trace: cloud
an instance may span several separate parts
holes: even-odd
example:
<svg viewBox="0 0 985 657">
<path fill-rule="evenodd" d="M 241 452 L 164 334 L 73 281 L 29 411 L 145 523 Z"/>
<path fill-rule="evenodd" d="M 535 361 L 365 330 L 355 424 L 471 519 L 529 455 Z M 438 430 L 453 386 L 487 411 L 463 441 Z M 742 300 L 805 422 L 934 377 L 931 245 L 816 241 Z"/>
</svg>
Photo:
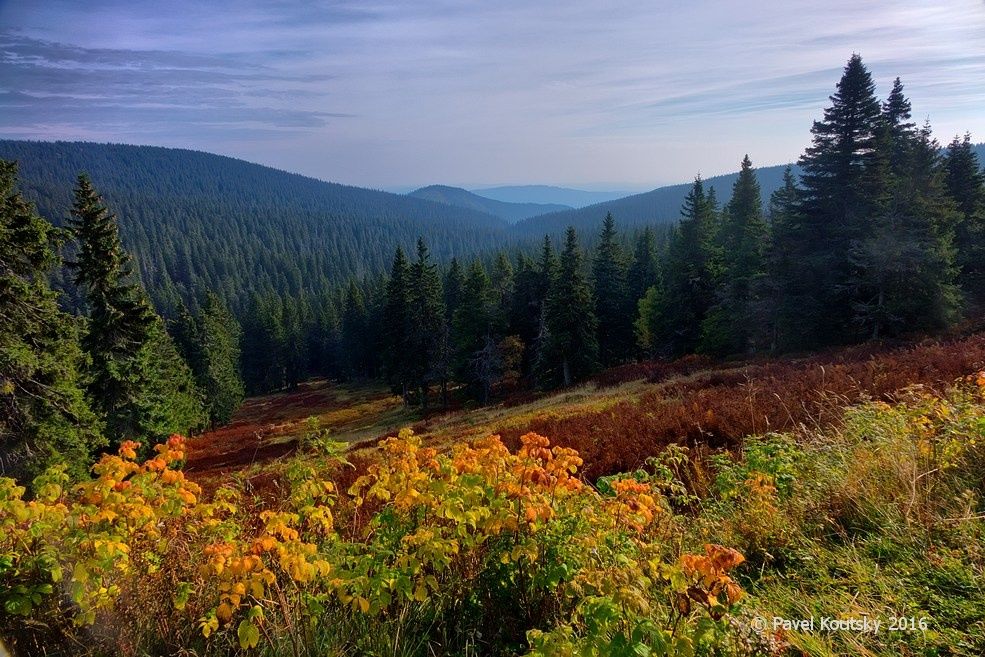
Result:
<svg viewBox="0 0 985 657">
<path fill-rule="evenodd" d="M 457 0 L 249 1 L 51 0 L 43 3 L 0 4 L 0 134 L 68 138 L 92 134 L 217 151 L 290 168 L 319 177 L 375 186 L 440 182 L 469 185 L 520 181 L 574 184 L 608 180 L 636 186 L 686 180 L 696 171 L 726 171 L 749 149 L 760 164 L 793 160 L 807 142 L 811 118 L 818 118 L 850 53 L 861 52 L 884 94 L 894 76 L 902 76 L 918 117 L 929 115 L 945 135 L 968 129 L 985 138 L 985 6 L 978 0 L 948 0 L 931 5 L 917 0 L 804 0 L 738 4 L 726 1 L 642 3 L 632 0 L 546 2 Z"/>
</svg>

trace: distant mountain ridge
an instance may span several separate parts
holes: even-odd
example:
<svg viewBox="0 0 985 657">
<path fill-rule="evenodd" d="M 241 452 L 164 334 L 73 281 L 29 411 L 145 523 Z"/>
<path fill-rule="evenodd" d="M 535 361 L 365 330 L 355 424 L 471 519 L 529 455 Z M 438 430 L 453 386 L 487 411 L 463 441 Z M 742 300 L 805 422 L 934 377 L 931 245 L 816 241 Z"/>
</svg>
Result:
<svg viewBox="0 0 985 657">
<path fill-rule="evenodd" d="M 530 217 L 559 211 L 572 210 L 572 206 L 557 204 L 503 202 L 478 195 L 461 188 L 441 185 L 432 185 L 412 191 L 407 195 L 414 197 L 487 213 L 501 218 L 512 224 Z"/>
<path fill-rule="evenodd" d="M 629 191 L 592 191 L 545 185 L 520 185 L 516 186 L 502 186 L 472 189 L 472 193 L 490 199 L 513 203 L 532 203 L 564 205 L 573 208 L 579 208 L 631 195 Z"/>
<path fill-rule="evenodd" d="M 515 232 L 528 236 L 559 233 L 571 224 L 580 232 L 585 230 L 596 231 L 603 216 L 611 212 L 620 227 L 628 228 L 648 224 L 663 224 L 675 222 L 679 219 L 682 204 L 693 183 L 689 182 L 657 188 L 651 191 L 602 202 L 574 210 L 553 213 L 526 219 L 512 228 Z M 783 173 L 788 165 L 778 165 L 756 169 L 764 203 L 768 203 L 769 198 L 773 191 L 782 185 Z M 720 205 L 728 202 L 738 172 L 705 178 L 705 190 L 714 187 Z M 799 175 L 799 167 L 790 164 L 795 175 Z"/>
</svg>

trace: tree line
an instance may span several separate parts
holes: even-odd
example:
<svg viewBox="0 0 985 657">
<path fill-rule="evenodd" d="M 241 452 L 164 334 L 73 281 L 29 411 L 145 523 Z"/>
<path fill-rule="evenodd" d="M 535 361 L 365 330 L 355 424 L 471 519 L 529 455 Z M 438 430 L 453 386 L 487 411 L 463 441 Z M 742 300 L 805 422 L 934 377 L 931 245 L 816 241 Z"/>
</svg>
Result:
<svg viewBox="0 0 985 657">
<path fill-rule="evenodd" d="M 546 236 L 539 253 L 498 254 L 464 264 L 455 259 L 440 270 L 422 239 L 411 256 L 397 248 L 388 276 L 351 284 L 333 298 L 317 304 L 288 300 L 257 302 L 250 314 L 244 374 L 252 391 L 281 387 L 303 379 L 306 361 L 320 374 L 384 379 L 408 401 L 427 405 L 432 391 L 446 404 L 450 387 L 484 403 L 496 392 L 521 385 L 547 387 L 570 384 L 603 368 L 645 357 L 673 357 L 695 352 L 719 356 L 809 349 L 939 330 L 956 322 L 964 312 L 977 313 L 985 296 L 982 250 L 985 239 L 985 190 L 981 168 L 967 134 L 941 149 L 928 125 L 916 126 L 899 78 L 884 103 L 877 100 L 871 76 L 859 56 L 851 57 L 824 116 L 812 126 L 812 143 L 799 161 L 803 174 L 798 181 L 789 169 L 765 208 L 753 163 L 745 156 L 728 202 L 721 208 L 714 190 L 697 177 L 683 205 L 681 222 L 669 232 L 646 229 L 626 238 L 618 234 L 613 216 L 606 217 L 590 254 L 580 249 L 578 235 L 569 227 L 559 253 Z M 262 350 L 271 338 L 279 348 Z"/>
</svg>

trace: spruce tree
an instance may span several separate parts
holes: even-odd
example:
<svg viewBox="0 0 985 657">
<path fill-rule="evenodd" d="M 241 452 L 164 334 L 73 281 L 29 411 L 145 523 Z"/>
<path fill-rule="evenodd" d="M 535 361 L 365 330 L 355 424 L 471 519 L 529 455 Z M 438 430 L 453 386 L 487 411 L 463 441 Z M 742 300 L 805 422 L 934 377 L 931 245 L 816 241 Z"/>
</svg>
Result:
<svg viewBox="0 0 985 657">
<path fill-rule="evenodd" d="M 239 370 L 241 329 L 238 322 L 216 294 L 209 292 L 196 320 L 200 359 L 193 367 L 199 387 L 204 393 L 210 421 L 213 426 L 227 424 L 245 397 L 244 385 Z"/>
<path fill-rule="evenodd" d="M 80 370 L 83 366 L 83 356 L 78 345 L 78 322 L 58 309 L 56 296 L 47 283 L 49 274 L 59 263 L 56 248 L 63 234 L 41 218 L 16 189 L 17 165 L 12 162 L 0 161 L 0 331 L 0 465 L 5 474 L 26 481 L 49 465 L 59 461 L 67 463 L 73 476 L 81 478 L 87 471 L 91 453 L 104 444 L 99 420 L 86 401 Z"/>
<path fill-rule="evenodd" d="M 609 212 L 604 220 L 599 241 L 592 264 L 592 276 L 594 291 L 595 311 L 598 322 L 598 334 L 599 356 L 602 366 L 608 367 L 624 361 L 631 355 L 633 348 L 633 319 L 628 292 L 626 263 L 618 239 L 613 217 Z"/>
<path fill-rule="evenodd" d="M 695 351 L 699 343 L 702 323 L 714 302 L 718 257 L 715 241 L 717 235 L 718 221 L 714 200 L 705 194 L 703 182 L 698 176 L 684 202 L 681 222 L 672 232 L 663 271 L 663 284 L 662 305 L 650 309 L 657 314 L 644 320 L 653 331 L 651 349 L 656 353 L 675 356 Z"/>
<path fill-rule="evenodd" d="M 858 55 L 852 55 L 822 120 L 814 122 L 812 143 L 800 160 L 802 170 L 799 219 L 794 228 L 796 233 L 791 243 L 796 270 L 790 286 L 803 292 L 794 302 L 808 320 L 803 326 L 813 329 L 799 336 L 801 346 L 843 342 L 854 337 L 853 309 L 861 294 L 854 282 L 859 273 L 850 256 L 850 245 L 870 234 L 870 223 L 884 192 L 885 180 L 878 174 L 879 134 L 882 117 L 871 76 Z"/>
<path fill-rule="evenodd" d="M 444 300 L 447 320 L 451 322 L 455 312 L 462 300 L 463 290 L 465 278 L 465 274 L 457 258 L 453 257 L 444 278 L 443 285 Z"/>
<path fill-rule="evenodd" d="M 902 94 L 902 86 L 897 78 L 891 97 L 884 106 L 883 124 L 879 141 L 879 159 L 872 165 L 873 177 L 884 181 L 884 190 L 874 210 L 865 235 L 851 242 L 849 257 L 854 269 L 852 318 L 859 338 L 878 338 L 908 331 L 939 329 L 956 319 L 959 298 L 954 282 L 952 231 L 957 216 L 944 184 L 938 145 L 931 137 L 929 125 L 918 131 L 909 122 L 909 103 Z"/>
<path fill-rule="evenodd" d="M 570 227 L 566 230 L 565 247 L 560 258 L 557 275 L 553 277 L 546 301 L 545 312 L 545 338 L 540 359 L 548 366 L 541 371 L 554 372 L 553 380 L 567 386 L 597 370 L 598 362 L 597 322 L 591 290 L 583 271 L 582 255 L 574 228 Z"/>
<path fill-rule="evenodd" d="M 797 287 L 809 282 L 797 276 L 798 268 L 793 254 L 797 251 L 798 228 L 800 201 L 798 188 L 791 167 L 787 166 L 783 176 L 783 186 L 773 192 L 770 199 L 768 214 L 770 241 L 766 256 L 766 274 L 757 287 L 759 303 L 757 316 L 756 339 L 771 351 L 792 349 L 806 329 L 802 325 L 806 319 L 797 301 L 814 292 L 810 288 Z"/>
<path fill-rule="evenodd" d="M 661 281 L 661 276 L 656 241 L 652 227 L 646 226 L 637 236 L 632 260 L 627 273 L 627 292 L 634 309 L 639 300 L 643 298 L 651 287 L 658 285 Z"/>
<path fill-rule="evenodd" d="M 972 145 L 970 134 L 965 134 L 962 140 L 956 136 L 948 146 L 944 160 L 945 180 L 949 195 L 953 200 L 960 215 L 955 231 L 956 260 L 960 269 L 959 280 L 971 301 L 978 305 L 985 303 L 985 176 Z"/>
<path fill-rule="evenodd" d="M 402 395 L 406 404 L 409 400 L 410 372 L 410 307 L 409 286 L 410 269 L 402 248 L 398 246 L 395 253 L 387 285 L 386 303 L 384 307 L 382 333 L 383 343 L 382 356 L 385 376 L 394 391 Z M 452 264 L 457 268 L 457 261 Z"/>
<path fill-rule="evenodd" d="M 447 353 L 448 345 L 441 279 L 436 266 L 431 260 L 429 251 L 423 240 L 419 239 L 417 245 L 417 259 L 410 265 L 409 280 L 409 310 L 410 326 L 408 334 L 408 363 L 409 379 L 419 392 L 419 403 L 427 408 L 429 386 L 433 383 L 443 383 L 447 380 L 448 357 Z"/>
<path fill-rule="evenodd" d="M 765 272 L 765 255 L 768 239 L 767 229 L 762 210 L 761 191 L 750 159 L 747 154 L 742 160 L 740 172 L 734 184 L 731 199 L 726 208 L 718 238 L 721 270 L 716 293 L 716 302 L 703 320 L 700 350 L 717 355 L 753 351 L 756 345 L 754 341 L 757 304 L 756 287 Z"/>
<path fill-rule="evenodd" d="M 361 290 L 354 280 L 350 279 L 345 293 L 344 306 L 342 318 L 342 344 L 344 363 L 344 374 L 349 378 L 365 378 L 371 376 L 371 355 L 372 345 L 369 329 L 369 317 L 364 296 Z"/>
<path fill-rule="evenodd" d="M 464 283 L 462 300 L 453 318 L 452 329 L 453 361 L 456 378 L 467 385 L 471 395 L 483 401 L 488 392 L 480 379 L 480 370 L 483 365 L 480 353 L 488 342 L 492 342 L 493 327 L 495 320 L 496 297 L 489 277 L 480 261 L 476 260 L 469 266 Z"/>
<path fill-rule="evenodd" d="M 132 270 L 130 259 L 119 239 L 116 217 L 106 209 L 87 176 L 80 175 L 76 189 L 70 225 L 78 242 L 78 256 L 71 265 L 75 282 L 83 291 L 89 314 L 82 345 L 90 359 L 87 390 L 93 405 L 105 420 L 107 435 L 113 445 L 128 439 L 150 441 L 172 433 L 184 433 L 202 425 L 205 419 L 204 409 L 191 372 L 153 309 Z"/>
</svg>

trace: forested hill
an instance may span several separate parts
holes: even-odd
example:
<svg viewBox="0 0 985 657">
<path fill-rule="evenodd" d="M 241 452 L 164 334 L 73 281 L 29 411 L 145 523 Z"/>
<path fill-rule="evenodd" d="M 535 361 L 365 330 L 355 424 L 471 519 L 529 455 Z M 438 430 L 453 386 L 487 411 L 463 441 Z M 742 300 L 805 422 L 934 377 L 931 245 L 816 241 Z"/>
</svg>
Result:
<svg viewBox="0 0 985 657">
<path fill-rule="evenodd" d="M 419 236 L 425 237 L 439 260 L 466 256 L 510 245 L 507 222 L 482 212 L 395 194 L 325 182 L 227 157 L 182 149 L 73 142 L 35 142 L 0 140 L 0 158 L 19 161 L 21 188 L 43 216 L 63 225 L 71 206 L 72 190 L 79 172 L 86 171 L 110 208 L 117 213 L 125 245 L 135 253 L 145 283 L 159 304 L 193 289 L 217 291 L 235 307 L 241 307 L 252 291 L 297 295 L 299 291 L 321 292 L 352 277 L 386 272 L 398 244 L 410 250 Z"/>
<path fill-rule="evenodd" d="M 527 218 L 549 213 L 574 209 L 573 207 L 559 204 L 533 203 L 520 203 L 504 202 L 484 197 L 461 188 L 441 185 L 432 185 L 409 192 L 409 196 L 476 210 L 497 216 L 511 223 L 515 223 Z"/>
<path fill-rule="evenodd" d="M 679 218 L 683 201 L 693 185 L 689 183 L 661 187 L 651 191 L 603 202 L 577 209 L 552 213 L 530 218 L 519 223 L 513 228 L 518 234 L 534 236 L 547 233 L 560 234 L 568 226 L 574 226 L 579 232 L 596 230 L 600 218 L 611 212 L 623 227 L 645 224 L 676 222 Z M 764 204 L 769 202 L 770 193 L 782 186 L 785 165 L 756 169 Z M 709 178 L 705 181 L 706 187 L 714 187 L 719 202 L 725 204 L 739 173 L 732 173 Z M 794 173 L 800 172 L 795 165 Z"/>
</svg>

